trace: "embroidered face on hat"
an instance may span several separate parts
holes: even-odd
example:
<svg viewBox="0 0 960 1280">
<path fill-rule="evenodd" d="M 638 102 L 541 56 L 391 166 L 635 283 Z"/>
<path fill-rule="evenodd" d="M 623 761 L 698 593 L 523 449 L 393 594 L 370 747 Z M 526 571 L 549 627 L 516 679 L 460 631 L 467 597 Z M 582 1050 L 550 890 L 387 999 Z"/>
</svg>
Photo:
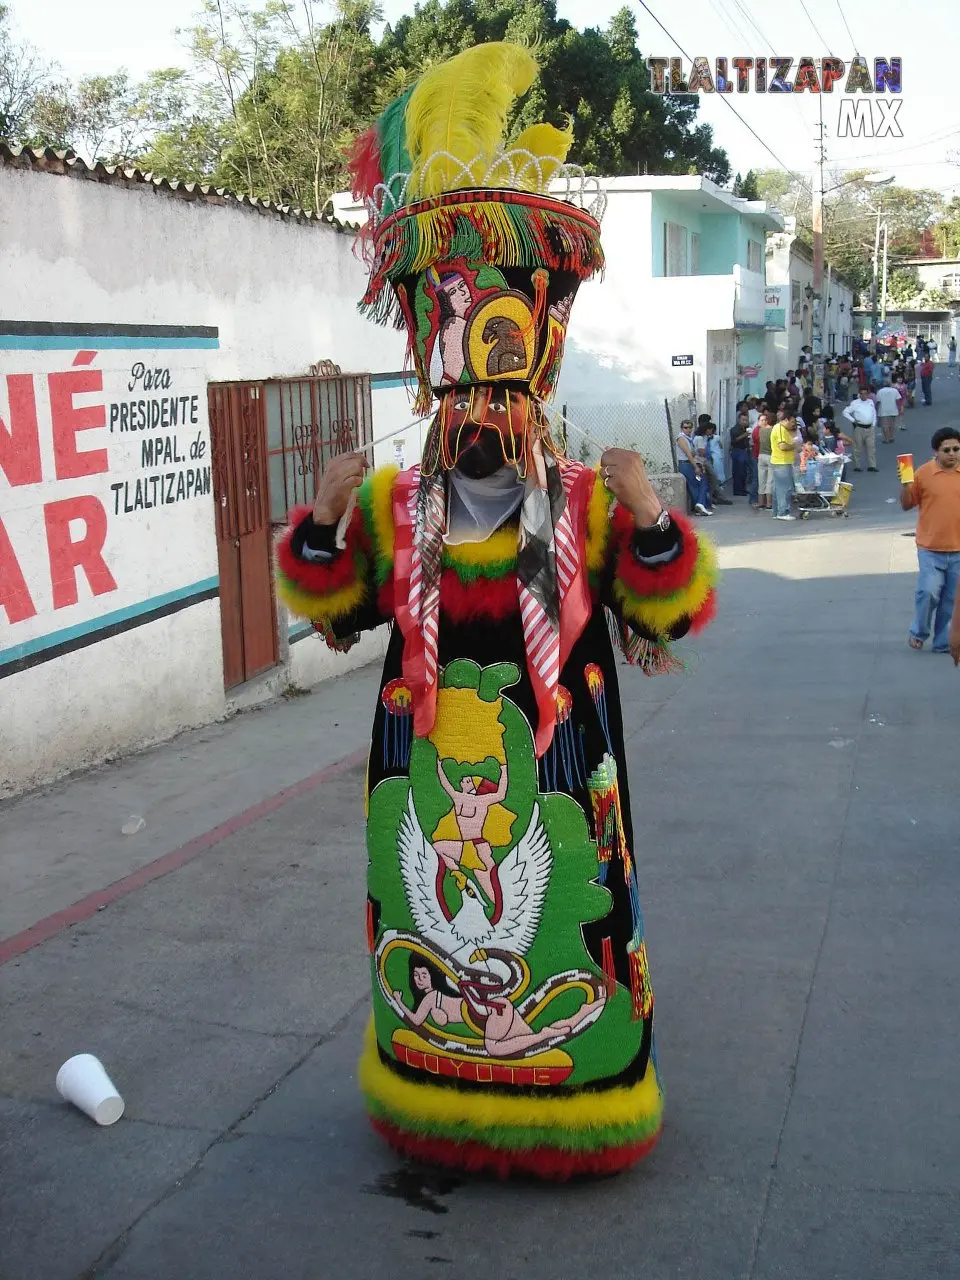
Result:
<svg viewBox="0 0 960 1280">
<path fill-rule="evenodd" d="M 452 388 L 503 382 L 548 398 L 556 382 L 570 310 L 579 281 L 574 272 L 489 266 L 476 258 L 461 257 L 397 282 L 396 288 L 411 339 L 411 354 L 420 380 L 437 397 Z"/>
<path fill-rule="evenodd" d="M 480 45 L 427 72 L 355 146 L 352 163 L 355 195 L 366 199 L 371 221 L 366 232 L 371 275 L 360 310 L 379 322 L 392 321 L 407 328 L 410 356 L 419 382 L 418 412 L 453 388 L 501 383 L 540 399 L 550 398 L 557 383 L 571 307 L 579 284 L 603 267 L 598 221 L 605 202 L 596 182 L 564 162 L 572 139 L 572 123 L 564 130 L 545 124 L 533 126 L 505 145 L 507 113 L 515 97 L 529 88 L 538 72 L 530 51 L 504 42 Z M 551 186 L 563 188 L 564 200 L 550 193 Z"/>
</svg>

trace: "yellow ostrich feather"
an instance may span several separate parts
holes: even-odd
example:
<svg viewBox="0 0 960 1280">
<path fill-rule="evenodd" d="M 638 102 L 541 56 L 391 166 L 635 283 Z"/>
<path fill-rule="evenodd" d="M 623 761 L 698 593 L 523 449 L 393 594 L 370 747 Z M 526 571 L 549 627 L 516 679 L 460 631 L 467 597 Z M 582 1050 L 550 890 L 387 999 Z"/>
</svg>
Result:
<svg viewBox="0 0 960 1280">
<path fill-rule="evenodd" d="M 538 64 L 528 49 L 504 41 L 478 45 L 427 71 L 414 88 L 406 108 L 406 140 L 412 163 L 411 196 L 422 198 L 479 184 L 494 156 L 502 146 L 509 110 L 515 98 L 528 90 L 538 75 Z"/>
<path fill-rule="evenodd" d="M 567 127 L 562 130 L 546 123 L 535 124 L 522 131 L 518 137 L 510 143 L 509 151 L 528 151 L 538 160 L 539 168 L 528 160 L 525 168 L 521 168 L 522 161 L 513 161 L 518 170 L 518 185 L 524 189 L 534 191 L 544 191 L 566 158 L 573 142 L 573 120 L 569 116 Z"/>
</svg>

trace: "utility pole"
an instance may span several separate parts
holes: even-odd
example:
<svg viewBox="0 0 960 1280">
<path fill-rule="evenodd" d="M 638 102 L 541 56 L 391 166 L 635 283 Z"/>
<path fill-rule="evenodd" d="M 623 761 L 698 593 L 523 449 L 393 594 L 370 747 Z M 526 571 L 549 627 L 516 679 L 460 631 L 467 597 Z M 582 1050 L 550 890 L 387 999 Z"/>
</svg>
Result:
<svg viewBox="0 0 960 1280">
<path fill-rule="evenodd" d="M 888 223 L 884 222 L 882 227 L 883 237 L 882 280 L 880 299 L 880 318 L 883 323 L 886 319 L 887 282 L 888 266 L 888 240 L 889 236 Z"/>
<path fill-rule="evenodd" d="M 812 226 L 813 244 L 813 317 L 812 334 L 814 389 L 815 394 L 823 394 L 823 306 L 822 302 L 824 261 L 823 222 L 823 170 L 825 154 L 822 93 L 818 97 L 819 105 L 819 119 L 816 125 L 815 154 L 813 176 Z"/>
<path fill-rule="evenodd" d="M 871 332 L 870 349 L 872 354 L 876 355 L 877 339 L 878 300 L 879 251 L 881 230 L 882 198 L 876 211 L 876 221 L 874 249 L 872 263 L 871 306 Z"/>
</svg>

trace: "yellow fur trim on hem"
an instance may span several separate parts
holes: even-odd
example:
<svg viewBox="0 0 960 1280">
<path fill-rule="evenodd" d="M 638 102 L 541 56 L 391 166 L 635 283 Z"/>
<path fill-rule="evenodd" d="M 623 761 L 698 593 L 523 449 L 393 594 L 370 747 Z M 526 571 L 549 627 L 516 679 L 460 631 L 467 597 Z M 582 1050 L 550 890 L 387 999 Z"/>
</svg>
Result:
<svg viewBox="0 0 960 1280">
<path fill-rule="evenodd" d="M 665 598 L 646 597 L 641 600 L 619 579 L 614 583 L 614 593 L 627 619 L 636 622 L 655 635 L 667 635 L 672 627 L 685 617 L 694 618 L 703 607 L 718 580 L 718 573 L 715 550 L 711 542 L 697 533 L 698 555 L 693 575 L 685 587 Z"/>
<path fill-rule="evenodd" d="M 529 1093 L 519 1096 L 418 1083 L 403 1078 L 380 1061 L 372 1016 L 366 1029 L 362 1054 L 359 1063 L 359 1081 L 362 1092 L 396 1117 L 408 1116 L 411 1127 L 434 1124 L 465 1127 L 475 1131 L 478 1139 L 482 1139 L 482 1130 L 514 1126 L 520 1129 L 552 1127 L 572 1131 L 635 1125 L 645 1117 L 658 1122 L 664 1102 L 651 1064 L 643 1079 L 631 1086 L 616 1087 L 606 1090 L 585 1090 L 541 1098 Z"/>
<path fill-rule="evenodd" d="M 276 576 L 276 587 L 279 598 L 294 615 L 313 621 L 334 622 L 349 615 L 362 605 L 366 596 L 367 588 L 365 581 L 359 581 L 325 595 L 315 595 L 303 590 L 279 572 Z"/>
<path fill-rule="evenodd" d="M 611 508 L 613 501 L 613 494 L 606 487 L 601 477 L 597 473 L 589 502 L 587 518 L 586 557 L 588 573 L 600 573 L 604 568 L 610 539 L 611 525 Z"/>
</svg>

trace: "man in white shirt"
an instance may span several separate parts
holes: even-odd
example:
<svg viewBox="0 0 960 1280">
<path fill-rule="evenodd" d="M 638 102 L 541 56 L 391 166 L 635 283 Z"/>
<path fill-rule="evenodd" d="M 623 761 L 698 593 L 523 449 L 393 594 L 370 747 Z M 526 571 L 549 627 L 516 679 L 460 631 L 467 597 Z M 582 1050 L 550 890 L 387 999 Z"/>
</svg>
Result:
<svg viewBox="0 0 960 1280">
<path fill-rule="evenodd" d="M 868 389 L 862 388 L 857 399 L 853 400 L 843 411 L 843 416 L 853 424 L 855 471 L 863 471 L 862 462 L 865 450 L 867 460 L 867 470 L 876 472 L 876 432 L 877 414 L 874 402 Z"/>
<path fill-rule="evenodd" d="M 751 432 L 756 425 L 759 418 L 758 402 L 756 396 L 749 396 L 746 401 L 749 420 L 749 428 Z"/>
<path fill-rule="evenodd" d="M 899 390 L 893 385 L 884 385 L 876 392 L 877 411 L 882 440 L 888 443 L 893 441 L 897 424 L 901 396 Z"/>
</svg>

